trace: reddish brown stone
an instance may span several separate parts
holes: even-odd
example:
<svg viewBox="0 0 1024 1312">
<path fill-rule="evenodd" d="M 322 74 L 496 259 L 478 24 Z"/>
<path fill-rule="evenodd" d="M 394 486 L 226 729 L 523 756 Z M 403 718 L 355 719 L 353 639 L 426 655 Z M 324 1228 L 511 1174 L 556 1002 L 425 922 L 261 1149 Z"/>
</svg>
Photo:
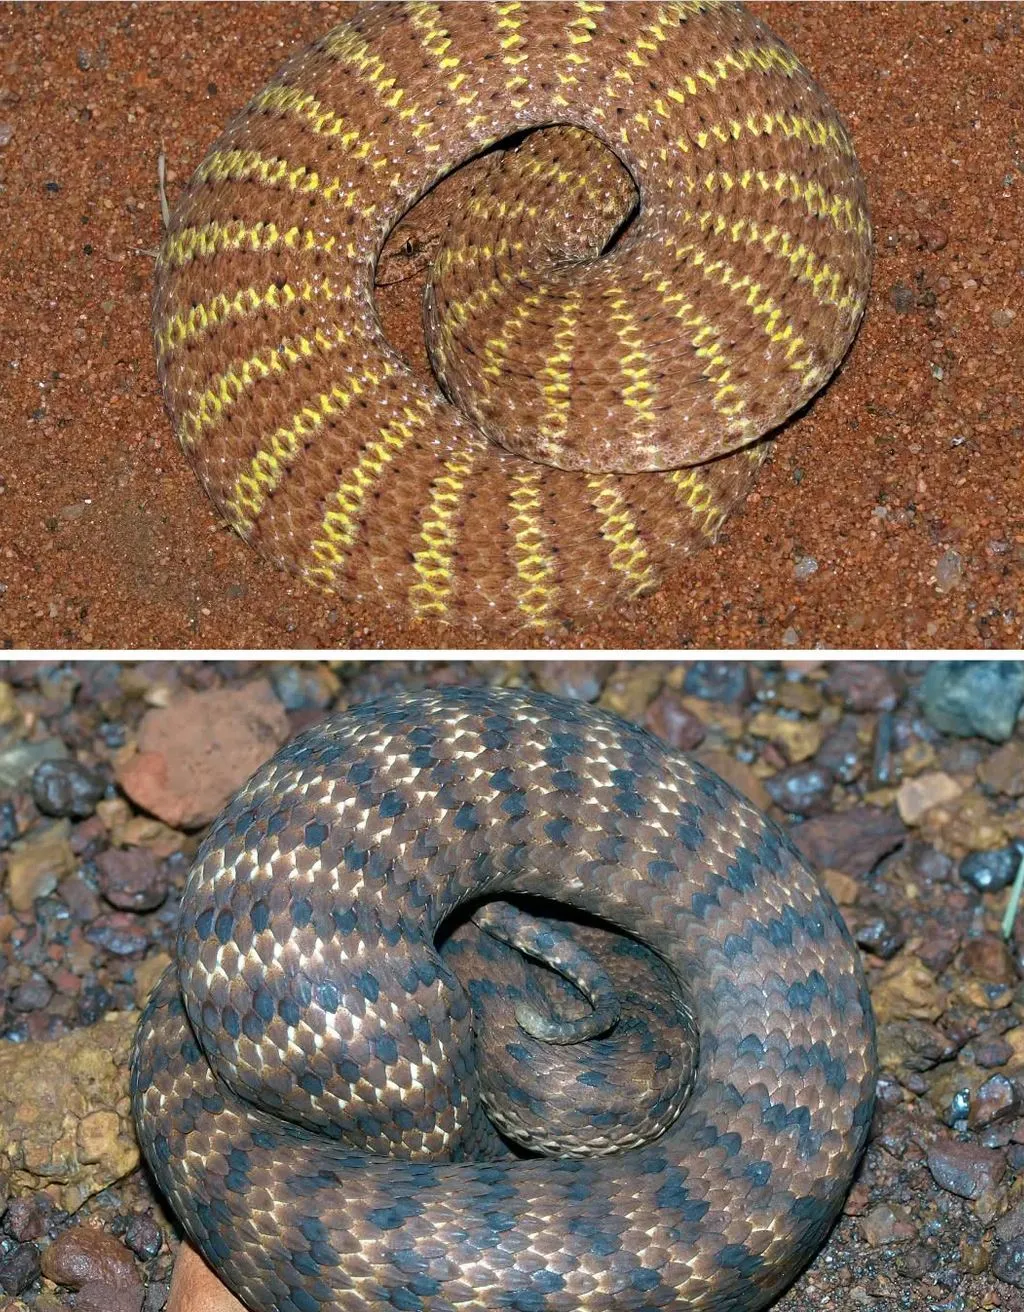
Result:
<svg viewBox="0 0 1024 1312">
<path fill-rule="evenodd" d="M 852 875 L 864 875 L 870 872 L 882 857 L 899 847 L 905 839 L 907 831 L 894 813 L 867 806 L 860 806 L 847 811 L 813 818 L 793 827 L 790 835 L 804 854 L 818 869 L 831 868 Z"/>
<path fill-rule="evenodd" d="M 131 1254 L 120 1240 L 105 1232 L 86 1225 L 76 1225 L 64 1231 L 44 1252 L 42 1262 L 43 1274 L 55 1283 L 77 1289 L 91 1283 L 99 1283 L 123 1289 L 138 1287 L 139 1279 Z"/>
</svg>

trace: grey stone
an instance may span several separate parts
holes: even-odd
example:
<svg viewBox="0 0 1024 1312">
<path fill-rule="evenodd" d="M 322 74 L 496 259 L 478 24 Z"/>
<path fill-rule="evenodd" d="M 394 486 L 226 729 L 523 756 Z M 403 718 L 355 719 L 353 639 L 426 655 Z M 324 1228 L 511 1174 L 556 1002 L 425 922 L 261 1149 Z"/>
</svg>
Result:
<svg viewBox="0 0 1024 1312">
<path fill-rule="evenodd" d="M 1024 661 L 939 661 L 931 665 L 921 686 L 922 704 L 926 718 L 938 730 L 964 737 L 978 735 L 995 742 L 1003 742 L 1011 736 L 1024 696 Z"/>
<path fill-rule="evenodd" d="M 63 742 L 53 737 L 36 742 L 19 743 L 0 751 L 0 789 L 14 791 L 25 787 L 40 764 L 45 761 L 66 759 L 70 754 Z"/>
</svg>

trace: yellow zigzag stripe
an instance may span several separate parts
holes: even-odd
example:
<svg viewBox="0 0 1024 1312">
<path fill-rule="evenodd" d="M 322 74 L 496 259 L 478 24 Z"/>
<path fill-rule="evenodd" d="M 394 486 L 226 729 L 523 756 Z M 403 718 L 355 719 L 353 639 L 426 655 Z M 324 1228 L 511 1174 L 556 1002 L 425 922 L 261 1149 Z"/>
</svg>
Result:
<svg viewBox="0 0 1024 1312">
<path fill-rule="evenodd" d="M 657 576 L 634 519 L 612 474 L 602 474 L 587 477 L 587 486 L 594 495 L 591 502 L 600 520 L 599 532 L 602 538 L 611 545 L 609 560 L 612 569 L 625 575 L 633 585 L 632 595 L 637 596 L 657 585 Z"/>
<path fill-rule="evenodd" d="M 437 125 L 431 114 L 423 115 L 419 103 L 403 103 L 406 99 L 406 90 L 399 85 L 396 75 L 388 75 L 388 68 L 382 56 L 372 52 L 369 44 L 351 26 L 346 24 L 329 35 L 323 47 L 329 56 L 354 69 L 358 77 L 369 85 L 380 102 L 404 121 L 412 121 L 411 134 L 417 141 L 428 132 L 437 130 Z M 440 143 L 423 143 L 425 151 L 432 152 L 440 150 Z"/>
<path fill-rule="evenodd" d="M 709 486 L 700 480 L 699 473 L 693 468 L 682 468 L 670 472 L 666 476 L 673 489 L 676 499 L 686 507 L 694 519 L 700 521 L 699 530 L 706 538 L 713 539 L 727 515 L 716 502 Z"/>
<path fill-rule="evenodd" d="M 329 587 L 343 566 L 359 535 L 367 494 L 387 466 L 413 437 L 413 429 L 422 430 L 425 426 L 424 412 L 429 418 L 434 406 L 419 397 L 414 400 L 422 413 L 403 405 L 401 418 L 395 418 L 378 428 L 376 438 L 372 439 L 362 448 L 354 465 L 328 501 L 318 537 L 311 542 L 310 554 L 318 563 L 307 568 L 305 573 L 311 578 Z"/>
<path fill-rule="evenodd" d="M 694 146 L 703 151 L 716 142 L 723 144 L 737 140 L 746 133 L 755 137 L 772 135 L 776 130 L 785 138 L 805 139 L 808 145 L 818 149 L 832 148 L 839 154 L 849 157 L 855 153 L 852 142 L 837 122 L 810 119 L 802 115 L 765 111 L 759 115 L 751 112 L 744 120 L 730 119 L 727 125 L 713 124 L 705 131 L 699 131 L 693 138 L 682 137 L 674 144 L 686 154 Z M 653 103 L 655 113 L 665 119 L 671 114 L 671 107 L 659 96 Z M 637 114 L 633 120 L 650 129 L 650 114 Z"/>
<path fill-rule="evenodd" d="M 525 40 L 521 32 L 522 21 L 518 14 L 524 9 L 520 0 L 510 2 L 494 4 L 493 10 L 498 19 L 496 26 L 498 34 L 497 43 L 502 53 L 502 62 L 509 71 L 505 86 L 511 98 L 511 106 L 517 110 L 526 107 L 529 102 L 527 97 L 515 94 L 528 85 L 529 79 L 515 70 L 527 60 L 527 56 L 522 50 Z"/>
<path fill-rule="evenodd" d="M 455 329 L 465 327 L 471 318 L 488 304 L 497 300 L 517 277 L 529 274 L 528 270 L 515 273 L 506 270 L 501 277 L 477 289 L 465 301 L 452 301 L 447 303 L 443 319 L 439 323 L 437 336 L 433 344 L 435 356 L 439 365 L 443 366 L 448 359 L 454 340 Z"/>
<path fill-rule="evenodd" d="M 443 463 L 444 472 L 431 484 L 428 504 L 420 534 L 421 547 L 414 552 L 413 567 L 419 578 L 409 589 L 409 602 L 417 616 L 428 614 L 444 615 L 447 611 L 453 580 L 452 556 L 457 534 L 457 517 L 466 483 L 470 476 L 477 452 L 472 450 L 464 450 Z"/>
<path fill-rule="evenodd" d="M 265 311 L 280 312 L 299 302 L 310 305 L 319 300 L 333 300 L 336 294 L 329 280 L 325 279 L 321 282 L 314 283 L 308 280 L 297 288 L 288 283 L 272 283 L 261 292 L 252 286 L 240 290 L 232 296 L 221 292 L 206 303 L 194 306 L 186 313 L 178 313 L 166 320 L 156 334 L 157 355 L 162 358 L 182 346 L 185 342 L 214 328 L 233 318 L 241 318 Z"/>
<path fill-rule="evenodd" d="M 669 38 L 672 23 L 671 16 L 663 6 L 658 12 L 653 22 L 643 26 L 631 46 L 622 57 L 626 63 L 638 70 L 646 68 L 648 57 L 658 51 L 658 46 Z M 632 75 L 627 68 L 616 68 L 612 75 L 618 81 L 632 84 Z M 613 98 L 617 93 L 617 88 L 607 87 Z"/>
<path fill-rule="evenodd" d="M 513 551 L 516 573 L 522 587 L 516 599 L 518 608 L 527 616 L 527 627 L 544 627 L 557 600 L 558 590 L 555 582 L 555 559 L 542 525 L 540 496 L 541 470 L 532 470 L 525 472 L 516 472 L 511 476 L 515 487 L 509 498 L 512 515 L 509 525 L 516 541 Z"/>
<path fill-rule="evenodd" d="M 314 170 L 303 165 L 295 165 L 283 158 L 263 155 L 257 150 L 232 149 L 227 151 L 214 151 L 201 163 L 195 178 L 200 181 L 234 182 L 247 181 L 254 178 L 262 185 L 268 187 L 286 186 L 290 191 L 308 195 L 317 192 L 330 201 L 346 190 L 345 202 L 348 207 L 354 204 L 355 190 L 337 176 L 322 184 L 319 174 Z"/>
<path fill-rule="evenodd" d="M 769 46 L 754 46 L 727 52 L 723 57 L 683 78 L 680 84 L 665 91 L 664 96 L 668 101 L 681 105 L 705 89 L 714 91 L 718 85 L 736 75 L 756 70 L 766 75 L 780 71 L 788 78 L 801 67 L 800 62 L 792 53 Z M 656 43 L 639 39 L 625 57 L 640 74 L 647 66 L 647 61 L 642 52 L 652 53 L 658 49 Z M 620 93 L 619 82 L 631 88 L 634 83 L 633 73 L 624 67 L 616 67 L 604 89 L 609 98 L 615 99 Z M 649 115 L 639 114 L 636 119 L 645 129 L 650 130 Z M 626 129 L 622 129 L 623 140 L 627 142 Z"/>
<path fill-rule="evenodd" d="M 478 100 L 478 91 L 472 88 L 462 90 L 469 74 L 460 71 L 461 59 L 452 52 L 452 36 L 442 25 L 440 9 L 437 4 L 417 4 L 411 6 L 409 11 L 412 24 L 420 33 L 421 44 L 434 59 L 449 91 L 455 95 L 457 105 L 468 108 Z"/>
<path fill-rule="evenodd" d="M 529 310 L 538 306 L 547 290 L 547 285 L 542 285 L 535 294 L 525 297 L 512 312 L 504 320 L 497 336 L 489 338 L 485 345 L 483 355 L 484 364 L 481 369 L 481 378 L 486 390 L 490 389 L 492 379 L 500 379 L 502 372 L 502 363 L 512 343 L 519 335 L 525 325 Z"/>
<path fill-rule="evenodd" d="M 530 268 L 515 270 L 506 266 L 489 284 L 479 286 L 464 300 L 446 302 L 444 314 L 438 325 L 438 332 L 434 347 L 435 354 L 442 365 L 447 360 L 454 338 L 454 329 L 466 326 L 472 316 L 500 297 L 508 287 L 518 279 L 527 278 L 532 274 Z M 438 277 L 443 276 L 456 264 L 476 264 L 482 259 L 505 258 L 523 249 L 524 242 L 509 243 L 501 238 L 495 248 L 467 244 L 457 248 L 445 248 L 437 262 Z"/>
<path fill-rule="evenodd" d="M 203 434 L 204 429 L 213 429 L 246 391 L 258 382 L 275 374 L 280 374 L 320 353 L 325 355 L 361 333 L 359 329 L 347 330 L 334 322 L 316 330 L 311 337 L 299 336 L 262 348 L 251 356 L 212 378 L 196 405 L 182 415 L 178 431 L 179 440 L 186 451 L 191 450 Z"/>
<path fill-rule="evenodd" d="M 486 285 L 478 287 L 466 300 L 449 302 L 446 306 L 444 316 L 439 324 L 433 352 L 438 365 L 443 367 L 448 359 L 455 341 L 455 332 L 467 325 L 472 317 L 488 305 L 497 302 L 510 286 L 520 280 L 529 278 L 533 272 L 529 268 L 517 270 L 507 266 L 499 276 Z M 490 357 L 492 375 L 499 378 L 501 371 L 501 355 L 495 351 Z M 516 327 L 514 314 L 503 323 L 502 333 Z M 503 349 L 507 349 L 509 342 L 503 337 L 500 342 Z M 490 377 L 484 380 L 486 390 L 490 388 Z M 487 344 L 500 343 L 498 338 L 491 338 Z"/>
<path fill-rule="evenodd" d="M 673 290 L 675 284 L 672 279 L 662 276 L 656 271 L 649 270 L 643 274 L 642 281 L 649 283 L 660 277 L 655 287 L 666 307 L 672 309 L 674 317 L 680 320 L 686 328 L 698 330 L 689 338 L 695 353 L 703 362 L 703 373 L 717 386 L 712 401 L 713 408 L 729 420 L 728 431 L 743 436 L 753 436 L 752 421 L 744 417 L 745 403 L 737 388 L 730 382 L 731 368 L 728 355 L 718 331 L 704 315 L 696 311 L 692 302 L 686 300 L 684 293 Z"/>
<path fill-rule="evenodd" d="M 680 211 L 680 217 L 685 222 L 696 223 L 704 233 L 710 226 L 715 236 L 726 233 L 731 243 L 757 243 L 775 258 L 786 261 L 798 282 L 811 285 L 812 293 L 819 304 L 831 306 L 841 313 L 858 313 L 866 298 L 864 293 L 855 291 L 839 272 L 787 231 L 774 225 L 763 230 L 753 218 L 730 220 L 719 214 L 708 212 Z"/>
<path fill-rule="evenodd" d="M 482 196 L 472 198 L 467 211 L 474 217 L 486 221 L 498 219 L 509 221 L 516 221 L 524 217 L 535 219 L 539 212 L 539 206 L 522 199 L 510 203 L 493 197 Z M 584 185 L 581 178 L 580 184 L 574 188 L 586 202 L 590 204 L 599 214 L 610 215 L 618 209 L 617 203 L 608 193 L 595 191 Z"/>
<path fill-rule="evenodd" d="M 538 433 L 555 447 L 560 445 L 567 430 L 571 402 L 570 391 L 571 368 L 579 310 L 582 302 L 581 293 L 573 292 L 567 296 L 557 320 L 557 327 L 553 338 L 555 349 L 547 358 L 540 372 L 543 394 L 547 403 L 547 409 L 538 424 Z"/>
<path fill-rule="evenodd" d="M 300 119 L 316 134 L 334 138 L 344 151 L 358 160 L 366 159 L 376 146 L 375 138 L 362 139 L 360 129 L 350 123 L 346 130 L 346 120 L 334 111 L 325 107 L 312 94 L 288 85 L 272 83 L 255 97 L 252 103 L 255 110 L 275 110 L 284 116 Z M 388 162 L 382 158 L 373 167 L 378 167 Z"/>
<path fill-rule="evenodd" d="M 625 350 L 619 360 L 619 369 L 625 380 L 620 392 L 624 404 L 634 412 L 633 429 L 639 426 L 650 431 L 654 424 L 653 402 L 657 388 L 651 376 L 650 358 L 644 348 L 635 316 L 629 311 L 627 298 L 620 287 L 610 287 L 603 294 L 611 303 L 611 320 L 618 338 Z"/>
<path fill-rule="evenodd" d="M 563 57 L 566 68 L 556 70 L 556 77 L 562 87 L 571 88 L 579 86 L 579 74 L 587 64 L 589 55 L 588 47 L 599 27 L 593 16 L 604 12 L 604 3 L 589 3 L 585 0 L 576 0 L 577 15 L 566 23 L 565 32 L 569 44 Z M 558 92 L 555 103 L 568 104 L 564 97 Z"/>
<path fill-rule="evenodd" d="M 345 388 L 334 383 L 328 391 L 308 401 L 284 424 L 263 440 L 247 471 L 238 477 L 226 505 L 231 521 L 245 528 L 251 527 L 265 504 L 301 451 L 303 442 L 317 432 L 327 420 L 337 415 L 366 391 L 376 387 L 394 374 L 395 368 L 385 359 L 375 367 L 368 367 L 359 374 L 346 376 Z"/>
<path fill-rule="evenodd" d="M 274 223 L 261 221 L 248 226 L 243 220 L 222 225 L 215 220 L 198 227 L 187 227 L 166 238 L 160 254 L 160 264 L 174 268 L 181 267 L 195 259 L 211 258 L 222 252 L 247 250 L 256 253 L 270 251 L 280 246 L 296 252 L 331 254 L 337 240 L 333 237 L 322 238 L 312 230 L 295 226 L 282 231 Z"/>
<path fill-rule="evenodd" d="M 749 275 L 740 276 L 731 264 L 723 260 L 709 261 L 705 252 L 692 244 L 677 248 L 673 253 L 676 259 L 686 259 L 691 267 L 696 268 L 706 280 L 715 282 L 735 295 L 745 293 L 741 301 L 751 312 L 762 331 L 774 345 L 787 344 L 783 356 L 790 370 L 801 373 L 803 382 L 807 385 L 821 376 L 822 368 L 813 364 L 813 352 L 794 359 L 794 357 L 806 344 L 803 338 L 795 334 L 792 321 L 785 320 L 784 313 L 760 283 L 753 281 Z"/>
<path fill-rule="evenodd" d="M 830 221 L 843 234 L 854 232 L 863 237 L 870 236 L 870 226 L 866 213 L 849 199 L 828 192 L 819 184 L 813 181 L 805 182 L 788 170 L 769 175 L 760 170 L 749 169 L 735 177 L 726 171 L 707 173 L 701 180 L 689 177 L 684 180 L 685 189 L 691 195 L 702 189 L 708 193 L 720 190 L 728 193 L 735 185 L 746 191 L 755 184 L 764 192 L 774 191 L 780 197 L 802 203 L 812 218 Z"/>
<path fill-rule="evenodd" d="M 509 242 L 507 238 L 501 237 L 494 246 L 465 243 L 456 247 L 445 247 L 435 263 L 435 275 L 439 278 L 447 274 L 454 265 L 476 264 L 483 260 L 506 259 L 512 255 L 521 253 L 524 248 L 525 242 Z"/>
</svg>

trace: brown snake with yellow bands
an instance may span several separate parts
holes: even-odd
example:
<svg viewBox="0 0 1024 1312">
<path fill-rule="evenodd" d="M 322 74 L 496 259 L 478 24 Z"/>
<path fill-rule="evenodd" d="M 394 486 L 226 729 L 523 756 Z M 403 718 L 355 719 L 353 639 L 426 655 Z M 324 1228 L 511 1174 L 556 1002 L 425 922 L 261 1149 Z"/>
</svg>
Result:
<svg viewBox="0 0 1024 1312">
<path fill-rule="evenodd" d="M 688 551 L 711 539 L 750 486 L 767 448 L 758 440 L 811 398 L 845 355 L 865 306 L 870 274 L 870 220 L 853 145 L 831 102 L 783 43 L 739 6 L 718 3 L 636 4 L 573 3 L 370 4 L 291 61 L 224 130 L 179 203 L 158 258 L 154 326 L 160 381 L 182 446 L 224 517 L 269 559 L 354 602 L 385 604 L 406 615 L 525 628 L 570 621 L 651 591 Z M 424 295 L 425 338 L 438 384 L 424 379 L 385 337 L 373 295 L 382 264 L 401 255 L 404 216 L 422 199 L 434 255 Z"/>
<path fill-rule="evenodd" d="M 871 1123 L 876 1063 L 871 1010 L 859 957 L 838 913 L 784 835 L 719 778 L 618 717 L 579 704 L 517 690 L 442 690 L 368 703 L 335 717 L 281 749 L 230 802 L 199 849 L 183 898 L 176 958 L 143 1015 L 133 1056 L 132 1101 L 144 1155 L 189 1236 L 234 1292 L 257 1312 L 750 1312 L 765 1305 L 811 1258 L 839 1209 Z M 529 965 L 491 935 L 510 915 L 521 949 L 556 966 Z M 520 925 L 501 901 L 526 895 L 543 917 Z M 495 1125 L 531 1150 L 547 1156 L 513 1155 Z M 485 933 L 465 917 L 484 898 Z"/>
</svg>

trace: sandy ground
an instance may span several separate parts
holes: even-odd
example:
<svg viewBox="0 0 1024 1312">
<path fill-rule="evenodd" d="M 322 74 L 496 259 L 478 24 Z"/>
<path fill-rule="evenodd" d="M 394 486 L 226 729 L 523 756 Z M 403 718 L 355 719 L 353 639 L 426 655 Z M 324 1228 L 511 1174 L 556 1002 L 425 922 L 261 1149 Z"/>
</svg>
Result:
<svg viewBox="0 0 1024 1312">
<path fill-rule="evenodd" d="M 1016 647 L 1024 634 L 1024 511 L 1019 493 L 1024 345 L 1024 89 L 1024 10 L 1010 4 L 755 4 L 827 86 L 852 130 L 868 181 L 878 249 L 873 293 L 862 331 L 838 378 L 782 435 L 758 489 L 715 547 L 682 565 L 659 594 L 598 624 L 550 635 L 545 645 L 578 647 Z M 0 643 L 9 646 L 359 647 L 504 645 L 508 635 L 434 628 L 348 608 L 277 574 L 220 524 L 177 448 L 156 388 L 148 319 L 154 253 L 161 231 L 155 160 L 166 150 L 172 201 L 222 125 L 296 45 L 317 36 L 343 11 L 340 5 L 3 5 L 0 15 Z"/>
</svg>

